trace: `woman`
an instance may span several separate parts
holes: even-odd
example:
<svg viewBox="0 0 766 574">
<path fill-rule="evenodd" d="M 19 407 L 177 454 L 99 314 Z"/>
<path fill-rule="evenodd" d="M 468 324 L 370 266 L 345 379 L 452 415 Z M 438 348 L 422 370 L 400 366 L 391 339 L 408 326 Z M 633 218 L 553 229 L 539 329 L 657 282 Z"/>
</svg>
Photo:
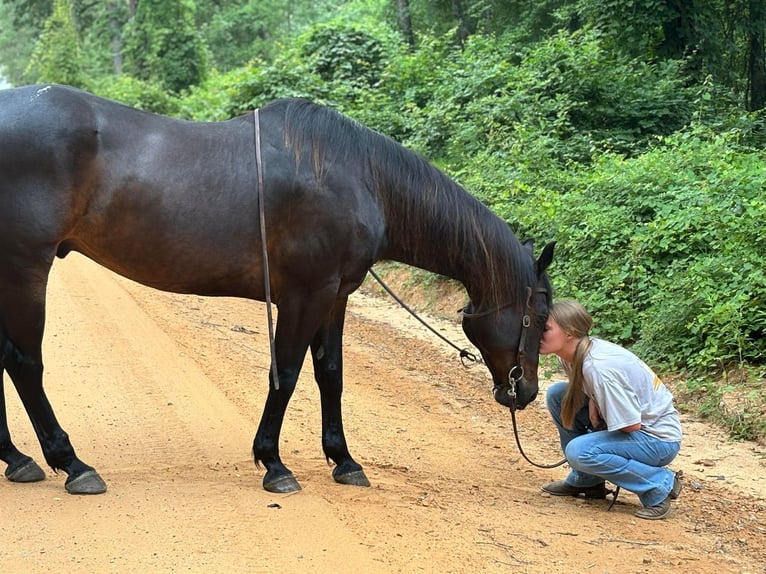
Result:
<svg viewBox="0 0 766 574">
<path fill-rule="evenodd" d="M 674 407 L 671 393 L 649 367 L 631 352 L 615 344 L 588 335 L 593 321 L 586 309 L 575 301 L 564 300 L 553 303 L 541 343 L 540 354 L 554 354 L 558 356 L 570 381 L 551 384 L 546 395 L 547 406 L 558 429 L 562 448 L 572 469 L 566 479 L 546 484 L 542 487 L 543 491 L 556 496 L 584 496 L 588 498 L 604 498 L 607 493 L 605 485 L 606 480 L 638 495 L 643 507 L 635 513 L 636 517 L 652 520 L 664 519 L 670 512 L 670 500 L 678 497 L 681 487 L 678 475 L 664 467 L 674 459 L 680 448 L 682 433 L 678 412 Z"/>
</svg>

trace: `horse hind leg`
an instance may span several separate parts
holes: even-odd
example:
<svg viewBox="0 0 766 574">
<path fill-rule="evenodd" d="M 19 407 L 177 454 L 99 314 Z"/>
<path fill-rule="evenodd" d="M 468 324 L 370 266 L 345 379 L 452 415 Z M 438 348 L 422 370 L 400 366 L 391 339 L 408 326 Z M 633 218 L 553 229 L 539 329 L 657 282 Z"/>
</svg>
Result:
<svg viewBox="0 0 766 574">
<path fill-rule="evenodd" d="M 35 431 L 47 462 L 54 470 L 63 470 L 68 476 L 65 485 L 66 490 L 73 494 L 97 494 L 106 491 L 106 485 L 96 471 L 77 457 L 67 434 L 60 426 L 43 389 L 43 366 L 41 350 L 45 312 L 44 296 L 46 284 L 41 284 L 40 277 L 47 277 L 47 273 L 31 273 L 31 266 L 26 268 L 27 273 L 19 272 L 0 289 L 0 365 L 11 377 Z M 19 462 L 13 447 L 3 455 L 9 457 L 9 469 L 12 473 L 18 470 Z M 0 428 L 0 438 L 8 437 L 6 415 L 3 407 Z"/>
<path fill-rule="evenodd" d="M 7 415 L 3 379 L 3 369 L 0 362 L 0 457 L 7 465 L 5 476 L 9 481 L 24 483 L 41 481 L 45 479 L 45 474 L 41 467 L 30 457 L 20 451 L 12 442 L 7 422 Z"/>
</svg>

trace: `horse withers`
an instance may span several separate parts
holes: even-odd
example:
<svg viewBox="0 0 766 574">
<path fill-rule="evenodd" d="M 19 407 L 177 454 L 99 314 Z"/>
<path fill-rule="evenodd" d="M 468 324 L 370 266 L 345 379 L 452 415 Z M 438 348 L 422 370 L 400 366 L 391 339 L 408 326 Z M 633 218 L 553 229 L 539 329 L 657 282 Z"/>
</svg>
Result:
<svg viewBox="0 0 766 574">
<path fill-rule="evenodd" d="M 456 279 L 464 285 L 470 301 L 464 312 L 463 328 L 491 371 L 498 401 L 507 405 L 507 390 L 512 384 L 515 407 L 522 408 L 536 397 L 538 350 L 552 294 L 546 270 L 552 260 L 553 243 L 544 248 L 539 259 L 513 235 L 507 224 L 447 176 L 407 148 L 327 108 L 299 99 L 277 100 L 252 113 L 217 123 L 191 122 L 148 113 L 62 85 L 38 85 L 0 91 L 0 371 L 9 373 L 36 432 L 48 465 L 67 474 L 66 490 L 75 494 L 102 493 L 107 487 L 99 474 L 76 455 L 43 390 L 43 335 L 48 274 L 55 258 L 76 250 L 109 269 L 144 285 L 172 292 L 266 300 L 265 272 L 269 270 L 269 296 L 278 307 L 272 374 L 280 385 L 271 385 L 253 444 L 254 462 L 266 468 L 262 486 L 272 492 L 294 492 L 301 487 L 282 461 L 279 449 L 280 429 L 306 353 L 310 349 L 322 407 L 322 446 L 337 483 L 370 485 L 361 465 L 349 453 L 342 420 L 342 337 L 347 299 L 377 260 L 395 260 Z M 8 427 L 3 393 L 0 389 L 0 459 L 7 463 L 6 477 L 23 483 L 45 478 L 40 466 L 13 445 Z M 260 171 L 256 164 L 256 132 L 260 143 Z"/>
</svg>

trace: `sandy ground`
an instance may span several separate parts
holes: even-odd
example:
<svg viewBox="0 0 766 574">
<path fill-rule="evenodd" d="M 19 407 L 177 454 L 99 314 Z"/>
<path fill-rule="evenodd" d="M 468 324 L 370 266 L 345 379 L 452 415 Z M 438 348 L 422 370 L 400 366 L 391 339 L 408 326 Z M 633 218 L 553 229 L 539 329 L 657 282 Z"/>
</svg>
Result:
<svg viewBox="0 0 766 574">
<path fill-rule="evenodd" d="M 686 441 L 673 467 L 684 472 L 684 489 L 669 520 L 651 523 L 634 518 L 638 498 L 624 492 L 610 513 L 606 502 L 544 497 L 539 484 L 565 476 L 565 470 L 539 470 L 521 460 L 513 440 L 509 413 L 492 400 L 490 380 L 483 366 L 465 371 L 452 351 L 391 303 L 354 295 L 347 324 L 345 418 L 350 448 L 373 482 L 369 489 L 334 484 L 320 447 L 318 395 L 308 362 L 288 412 L 282 440 L 282 456 L 304 488 L 299 494 L 273 495 L 261 489 L 262 471 L 255 468 L 249 451 L 265 397 L 268 350 L 264 304 L 166 294 L 135 285 L 74 254 L 56 264 L 51 277 L 45 345 L 46 389 L 80 456 L 98 469 L 110 487 L 105 495 L 86 497 L 66 495 L 63 477 L 49 472 L 45 482 L 19 485 L 0 479 L 0 572 L 32 574 L 56 570 L 96 573 L 180 572 L 233 573 L 285 572 L 380 573 L 601 573 L 688 572 L 706 574 L 766 572 L 766 454 L 754 444 L 730 444 L 714 429 L 685 417 Z M 527 453 L 542 462 L 559 459 L 551 425 L 540 400 L 518 416 Z M 39 447 L 12 387 L 6 389 L 11 427 L 18 446 L 42 463 Z M 465 344 L 456 324 L 436 322 L 456 343 Z"/>
</svg>

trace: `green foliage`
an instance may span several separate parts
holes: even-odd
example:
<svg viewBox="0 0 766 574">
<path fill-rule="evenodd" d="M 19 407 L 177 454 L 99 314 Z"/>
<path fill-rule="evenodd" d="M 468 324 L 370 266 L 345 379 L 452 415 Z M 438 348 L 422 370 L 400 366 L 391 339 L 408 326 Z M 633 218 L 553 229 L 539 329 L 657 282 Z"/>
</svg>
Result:
<svg viewBox="0 0 766 574">
<path fill-rule="evenodd" d="M 225 92 L 217 96 L 221 106 L 217 112 L 218 117 L 231 117 L 245 113 L 277 98 L 304 97 L 322 102 L 327 91 L 325 84 L 310 70 L 306 63 L 295 58 L 292 53 L 287 52 L 272 64 L 258 64 L 255 61 L 244 69 L 213 78 L 210 84 L 206 84 L 205 91 L 209 92 L 206 85 L 221 86 Z"/>
<path fill-rule="evenodd" d="M 562 33 L 541 43 L 526 55 L 509 80 L 517 94 L 511 108 L 529 125 L 542 125 L 546 134 L 569 144 L 558 153 L 560 160 L 586 162 L 595 151 L 611 150 L 624 154 L 634 154 L 643 151 L 649 136 L 669 134 L 689 122 L 692 109 L 692 94 L 681 84 L 676 63 L 649 64 L 622 56 L 619 52 L 608 51 L 599 38 L 592 35 Z"/>
<path fill-rule="evenodd" d="M 244 0 L 236 0 L 227 2 L 197 2 L 197 21 L 210 49 L 212 66 L 223 73 L 245 65 L 252 60 L 272 61 L 280 56 L 282 49 L 281 43 L 286 39 L 300 35 L 303 31 L 329 19 L 337 19 L 339 13 L 350 21 L 359 21 L 353 17 L 363 13 L 368 4 L 381 4 L 380 0 L 357 1 L 352 3 L 335 0 L 262 0 L 255 2 Z"/>
<path fill-rule="evenodd" d="M 121 73 L 121 63 L 122 30 L 129 20 L 128 7 L 127 3 L 119 0 L 108 0 L 104 2 L 92 3 L 85 3 L 81 0 L 76 0 L 75 16 L 81 40 L 81 59 L 83 72 L 90 78 L 98 79 Z"/>
<path fill-rule="evenodd" d="M 762 255 L 766 250 L 766 159 L 762 152 L 738 146 L 736 132 L 723 137 L 689 129 L 661 142 L 656 148 L 633 160 L 607 153 L 590 168 L 578 168 L 560 192 L 533 189 L 528 206 L 508 201 L 501 212 L 512 221 L 521 221 L 524 228 L 558 239 L 555 281 L 558 296 L 578 297 L 593 312 L 600 334 L 624 344 L 634 344 L 639 353 L 661 367 L 716 371 L 727 365 L 747 363 L 762 364 L 766 359 L 766 281 Z"/>
<path fill-rule="evenodd" d="M 310 28 L 296 39 L 292 46 L 278 50 L 278 56 L 271 62 L 255 59 L 247 65 L 223 74 L 214 73 L 200 86 L 192 89 L 188 97 L 183 99 L 183 115 L 196 119 L 223 119 L 242 114 L 277 98 L 302 97 L 331 104 L 345 106 L 345 111 L 363 120 L 370 120 L 370 127 L 376 127 L 376 112 L 392 104 L 375 89 L 379 83 L 392 45 L 391 35 L 372 28 L 351 27 L 339 21 Z"/>
<path fill-rule="evenodd" d="M 24 73 L 29 63 L 38 36 L 44 24 L 44 20 L 39 21 L 39 29 L 31 15 L 20 10 L 15 4 L 0 1 L 0 74 L 12 84 L 19 85 L 29 82 L 25 77 Z"/>
<path fill-rule="evenodd" d="M 513 37 L 496 38 L 475 36 L 468 41 L 463 51 L 454 51 L 448 38 L 423 40 L 413 54 L 396 56 L 383 76 L 382 90 L 393 95 L 408 116 L 408 130 L 397 130 L 397 136 L 411 146 L 450 165 L 466 166 L 466 155 L 485 154 L 498 156 L 497 164 L 510 160 L 539 165 L 542 157 L 565 165 L 570 162 L 587 163 L 594 153 L 608 150 L 634 155 L 643 152 L 653 136 L 668 135 L 691 120 L 697 93 L 683 86 L 676 63 L 646 64 L 606 50 L 597 36 L 562 33 L 530 49 L 517 46 Z"/>
<path fill-rule="evenodd" d="M 676 16 L 676 12 L 667 0 L 635 0 L 628 2 L 617 0 L 579 0 L 576 4 L 576 10 L 579 18 L 583 24 L 595 28 L 618 48 L 634 56 L 641 56 L 652 52 L 656 44 L 663 39 L 662 29 L 663 23 L 670 21 Z M 680 0 L 677 4 L 683 4 Z"/>
<path fill-rule="evenodd" d="M 244 109 L 242 102 L 251 100 L 242 93 L 257 72 L 252 66 L 244 66 L 225 73 L 212 72 L 204 83 L 193 87 L 189 91 L 180 101 L 179 115 L 187 119 L 201 121 L 219 121 L 228 119 L 236 115 Z"/>
<path fill-rule="evenodd" d="M 732 143 L 733 135 L 704 139 L 696 134 L 673 139 L 674 165 L 664 167 L 675 170 L 662 204 L 648 206 L 654 215 L 637 243 L 637 254 L 642 260 L 653 262 L 658 273 L 656 292 L 651 294 L 650 303 L 642 346 L 649 347 L 669 365 L 702 369 L 744 362 L 762 363 L 766 358 L 766 271 L 763 265 L 763 255 L 766 251 L 766 175 L 763 153 L 741 149 Z M 673 343 L 668 345 L 667 330 L 678 334 Z M 683 295 L 682 299 L 670 297 L 674 290 Z"/>
<path fill-rule="evenodd" d="M 195 28 L 194 15 L 194 3 L 190 0 L 142 0 L 138 5 L 136 14 L 128 28 L 125 49 L 125 71 L 138 79 L 157 83 L 173 93 L 177 94 L 203 81 L 207 73 L 207 50 L 203 39 Z"/>
<path fill-rule="evenodd" d="M 46 20 L 43 32 L 36 44 L 24 76 L 34 83 L 54 83 L 67 84 L 78 87 L 87 87 L 85 78 L 81 71 L 80 60 L 79 39 L 72 17 L 72 5 L 70 0 L 55 0 L 52 15 Z"/>
<path fill-rule="evenodd" d="M 238 0 L 233 2 L 212 4 L 199 10 L 197 19 L 210 46 L 212 64 L 217 70 L 226 71 L 244 65 L 253 58 L 263 58 L 275 55 L 280 28 L 284 20 L 282 12 L 278 7 L 279 2 L 268 1 L 252 2 Z"/>
<path fill-rule="evenodd" d="M 101 96 L 110 99 L 138 108 L 155 113 L 174 116 L 179 114 L 181 107 L 178 99 L 157 85 L 124 75 L 98 81 L 92 88 Z"/>
<path fill-rule="evenodd" d="M 307 60 L 313 71 L 326 82 L 341 82 L 354 86 L 373 88 L 378 85 L 383 65 L 384 49 L 380 41 L 372 35 L 360 29 L 344 26 L 326 25 L 316 27 L 309 32 L 302 45 L 302 58 Z"/>
</svg>

